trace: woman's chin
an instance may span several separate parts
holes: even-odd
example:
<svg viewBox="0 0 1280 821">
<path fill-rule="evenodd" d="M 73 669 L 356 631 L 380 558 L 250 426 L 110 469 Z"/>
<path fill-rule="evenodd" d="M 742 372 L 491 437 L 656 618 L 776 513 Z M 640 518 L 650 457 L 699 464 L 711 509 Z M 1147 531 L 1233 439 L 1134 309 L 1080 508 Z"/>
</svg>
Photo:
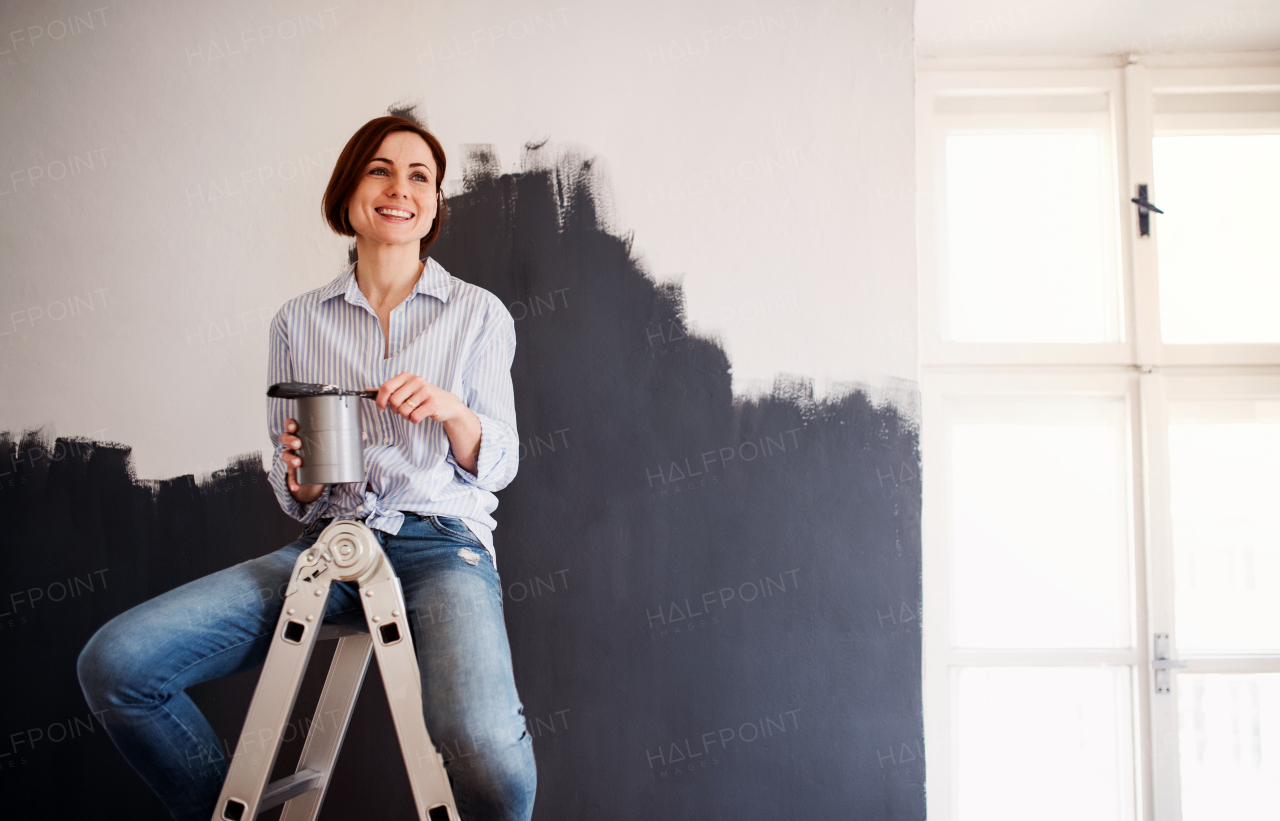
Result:
<svg viewBox="0 0 1280 821">
<path fill-rule="evenodd" d="M 367 241 L 383 245 L 420 245 L 421 236 L 413 236 L 403 231 L 387 230 L 376 230 L 367 232 L 357 232 Z"/>
</svg>

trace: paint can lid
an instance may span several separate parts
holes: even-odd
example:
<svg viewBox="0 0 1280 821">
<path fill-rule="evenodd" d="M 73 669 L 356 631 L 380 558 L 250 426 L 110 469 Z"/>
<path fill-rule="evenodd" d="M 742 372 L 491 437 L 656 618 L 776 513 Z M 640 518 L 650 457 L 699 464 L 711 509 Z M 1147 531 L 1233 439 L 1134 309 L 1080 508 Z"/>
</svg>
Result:
<svg viewBox="0 0 1280 821">
<path fill-rule="evenodd" d="M 333 385 L 295 382 L 275 383 L 267 390 L 267 396 L 275 398 L 297 399 L 302 398 L 329 395 L 345 395 L 362 397 L 372 399 L 376 398 L 377 390 L 360 390 L 344 389 Z"/>
</svg>

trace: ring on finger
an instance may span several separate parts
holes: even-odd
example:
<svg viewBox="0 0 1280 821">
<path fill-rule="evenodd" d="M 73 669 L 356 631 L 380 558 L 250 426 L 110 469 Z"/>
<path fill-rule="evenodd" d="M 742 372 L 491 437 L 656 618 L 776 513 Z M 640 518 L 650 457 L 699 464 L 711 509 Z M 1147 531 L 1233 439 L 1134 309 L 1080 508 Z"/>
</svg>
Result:
<svg viewBox="0 0 1280 821">
<path fill-rule="evenodd" d="M 402 403 L 402 405 L 407 405 L 411 410 L 416 409 L 417 403 L 407 400 Z"/>
</svg>

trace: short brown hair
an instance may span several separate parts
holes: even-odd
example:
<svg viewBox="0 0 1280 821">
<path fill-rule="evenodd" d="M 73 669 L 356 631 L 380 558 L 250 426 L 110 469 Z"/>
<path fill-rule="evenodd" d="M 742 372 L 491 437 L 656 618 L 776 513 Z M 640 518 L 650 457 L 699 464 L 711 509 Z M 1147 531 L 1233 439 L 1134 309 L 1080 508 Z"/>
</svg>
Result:
<svg viewBox="0 0 1280 821">
<path fill-rule="evenodd" d="M 420 241 L 420 255 L 424 254 L 438 236 L 447 212 L 446 202 L 440 187 L 446 168 L 445 152 L 437 138 L 416 122 L 399 116 L 382 116 L 369 121 L 352 136 L 340 154 L 322 200 L 322 213 L 333 231 L 344 236 L 355 236 L 355 231 L 348 218 L 347 203 L 363 176 L 364 168 L 373 158 L 385 138 L 393 132 L 406 131 L 419 135 L 429 147 L 437 166 L 436 184 L 438 203 L 437 213 L 430 231 Z"/>
</svg>

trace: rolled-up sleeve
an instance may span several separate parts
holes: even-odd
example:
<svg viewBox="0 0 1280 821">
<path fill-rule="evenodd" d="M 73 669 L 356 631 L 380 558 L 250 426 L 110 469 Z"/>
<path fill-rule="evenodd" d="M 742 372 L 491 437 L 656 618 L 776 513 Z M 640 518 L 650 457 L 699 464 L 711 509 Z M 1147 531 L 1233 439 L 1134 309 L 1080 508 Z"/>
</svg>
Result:
<svg viewBox="0 0 1280 821">
<path fill-rule="evenodd" d="M 451 448 L 445 458 L 461 481 L 493 493 L 507 486 L 516 474 L 519 462 L 513 386 L 511 372 L 516 344 L 514 321 L 506 307 L 495 299 L 493 308 L 488 314 L 472 354 L 462 373 L 463 401 L 479 418 L 482 430 L 476 475 L 458 465 Z"/>
<path fill-rule="evenodd" d="M 290 516 L 306 525 L 318 519 L 327 507 L 332 486 L 326 484 L 320 497 L 308 504 L 301 504 L 290 495 L 287 483 L 287 467 L 280 457 L 286 448 L 279 442 L 287 420 L 291 415 L 293 400 L 266 397 L 269 435 L 274 446 L 272 463 L 268 476 L 270 484 L 282 509 Z M 294 381 L 291 353 L 282 308 L 273 319 L 269 333 L 268 386 L 282 382 Z"/>
</svg>

